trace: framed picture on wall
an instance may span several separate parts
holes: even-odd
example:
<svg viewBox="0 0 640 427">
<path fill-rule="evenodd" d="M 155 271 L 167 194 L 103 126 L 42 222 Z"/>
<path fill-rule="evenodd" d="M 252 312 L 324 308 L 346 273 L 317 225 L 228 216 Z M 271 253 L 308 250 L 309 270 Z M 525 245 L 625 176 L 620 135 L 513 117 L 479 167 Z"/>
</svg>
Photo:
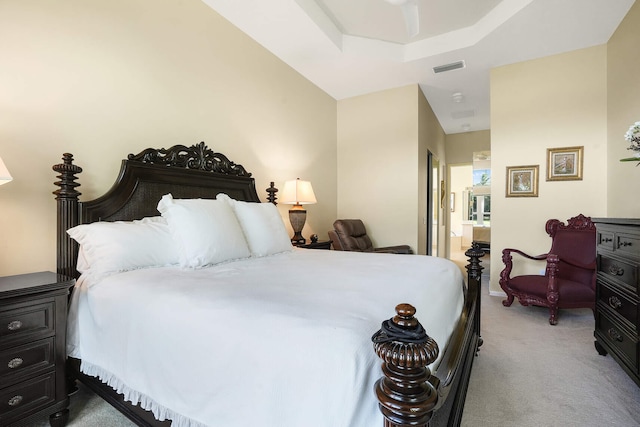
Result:
<svg viewBox="0 0 640 427">
<path fill-rule="evenodd" d="M 583 170 L 583 146 L 573 146 L 575 147 L 553 148 L 547 149 L 547 181 L 582 180 Z"/>
<path fill-rule="evenodd" d="M 538 197 L 538 175 L 539 165 L 529 165 L 527 166 L 508 166 L 506 169 L 506 197 Z"/>
</svg>

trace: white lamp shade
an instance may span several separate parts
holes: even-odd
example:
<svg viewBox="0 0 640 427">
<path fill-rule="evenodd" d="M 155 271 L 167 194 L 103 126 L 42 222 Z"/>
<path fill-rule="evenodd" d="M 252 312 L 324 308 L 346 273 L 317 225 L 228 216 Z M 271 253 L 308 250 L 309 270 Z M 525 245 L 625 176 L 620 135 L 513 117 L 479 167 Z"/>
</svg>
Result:
<svg viewBox="0 0 640 427">
<path fill-rule="evenodd" d="M 5 165 L 1 158 L 0 159 L 0 185 L 10 182 L 13 179 Z"/>
<path fill-rule="evenodd" d="M 306 204 L 315 204 L 317 201 L 310 182 L 302 180 L 298 179 L 285 182 L 283 191 L 280 197 L 281 203 L 301 205 Z"/>
</svg>

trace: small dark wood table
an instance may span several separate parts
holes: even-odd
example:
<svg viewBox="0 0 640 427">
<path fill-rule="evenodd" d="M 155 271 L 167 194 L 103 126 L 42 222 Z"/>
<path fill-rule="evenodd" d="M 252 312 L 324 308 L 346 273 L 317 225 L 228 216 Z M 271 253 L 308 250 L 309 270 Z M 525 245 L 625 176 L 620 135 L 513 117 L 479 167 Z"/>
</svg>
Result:
<svg viewBox="0 0 640 427">
<path fill-rule="evenodd" d="M 332 241 L 328 240 L 329 241 L 318 241 L 300 245 L 294 245 L 299 248 L 312 249 L 320 249 L 327 250 L 331 249 L 331 245 Z"/>
<path fill-rule="evenodd" d="M 70 288 L 75 281 L 48 271 L 12 276 L 0 277 L 0 426 L 26 426 L 43 416 L 48 415 L 52 427 L 62 427 L 67 423 L 69 415 L 65 370 L 67 301 Z"/>
</svg>

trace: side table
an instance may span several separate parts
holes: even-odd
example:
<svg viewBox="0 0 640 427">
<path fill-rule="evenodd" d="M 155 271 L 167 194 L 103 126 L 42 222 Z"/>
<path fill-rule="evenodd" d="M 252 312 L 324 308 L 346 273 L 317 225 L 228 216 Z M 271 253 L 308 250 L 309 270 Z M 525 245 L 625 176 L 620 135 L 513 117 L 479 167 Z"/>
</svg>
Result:
<svg viewBox="0 0 640 427">
<path fill-rule="evenodd" d="M 51 427 L 63 427 L 67 423 L 69 415 L 65 370 L 66 352 L 66 326 L 68 293 L 75 280 L 48 271 L 12 276 L 0 277 L 0 425 L 15 427 L 28 425 L 38 418 L 48 414 Z"/>
<path fill-rule="evenodd" d="M 331 249 L 331 245 L 332 241 L 328 240 L 329 241 L 318 241 L 300 245 L 294 245 L 299 248 L 312 249 L 318 249 L 327 250 Z"/>
</svg>

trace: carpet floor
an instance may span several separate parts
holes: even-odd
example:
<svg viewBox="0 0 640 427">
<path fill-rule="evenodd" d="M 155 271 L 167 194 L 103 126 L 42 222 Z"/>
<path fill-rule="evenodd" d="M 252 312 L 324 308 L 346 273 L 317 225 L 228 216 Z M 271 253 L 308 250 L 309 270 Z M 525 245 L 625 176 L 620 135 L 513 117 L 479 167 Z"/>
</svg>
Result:
<svg viewBox="0 0 640 427">
<path fill-rule="evenodd" d="M 612 426 L 627 427 L 640 426 L 640 389 L 611 356 L 600 356 L 594 348 L 594 318 L 591 309 L 560 310 L 558 325 L 552 326 L 548 324 L 548 312 L 546 308 L 521 306 L 516 300 L 510 308 L 502 305 L 503 297 L 488 296 L 488 280 L 483 280 L 484 293 L 482 299 L 481 333 L 484 343 L 474 363 L 462 420 L 462 427 L 535 427 L 550 426 L 592 427 Z"/>
</svg>

